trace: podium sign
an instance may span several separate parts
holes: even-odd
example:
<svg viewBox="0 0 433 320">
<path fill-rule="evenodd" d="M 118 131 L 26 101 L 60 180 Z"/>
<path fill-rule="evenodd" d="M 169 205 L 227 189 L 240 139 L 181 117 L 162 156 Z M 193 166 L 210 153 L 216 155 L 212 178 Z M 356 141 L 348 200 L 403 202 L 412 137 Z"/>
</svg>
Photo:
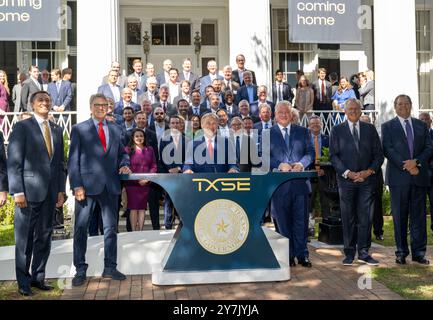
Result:
<svg viewBox="0 0 433 320">
<path fill-rule="evenodd" d="M 230 174 L 205 173 L 197 174 L 140 174 L 122 175 L 122 180 L 134 180 L 147 179 L 159 185 L 167 191 L 183 223 L 178 227 L 168 251 L 163 261 L 163 270 L 172 272 L 189 271 L 205 271 L 247 269 L 276 269 L 280 266 L 259 223 L 268 205 L 272 195 L 281 184 L 289 180 L 310 178 L 317 176 L 315 171 L 295 173 L 282 173 L 274 172 L 261 175 L 252 175 L 248 173 Z"/>
</svg>

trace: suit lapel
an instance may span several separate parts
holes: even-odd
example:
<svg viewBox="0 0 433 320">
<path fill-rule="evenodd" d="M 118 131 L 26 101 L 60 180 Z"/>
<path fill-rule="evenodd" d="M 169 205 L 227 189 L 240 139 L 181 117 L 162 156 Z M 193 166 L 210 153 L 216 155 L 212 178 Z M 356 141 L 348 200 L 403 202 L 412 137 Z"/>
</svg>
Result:
<svg viewBox="0 0 433 320">
<path fill-rule="evenodd" d="M 277 124 L 276 127 L 274 127 L 276 131 L 276 133 L 280 140 L 280 145 L 284 146 L 283 147 L 284 152 L 288 160 L 290 156 L 288 149 L 287 151 L 286 149 L 285 140 L 279 126 Z M 290 143 L 290 138 L 289 141 Z"/>
<path fill-rule="evenodd" d="M 396 117 L 394 118 L 394 122 L 393 124 L 394 128 L 393 132 L 398 135 L 399 135 L 401 140 L 407 142 L 405 143 L 406 149 L 406 155 L 409 159 L 410 157 L 410 152 L 409 147 L 407 141 L 407 137 L 398 117 Z M 413 128 L 414 134 L 414 138 L 415 136 L 415 128 Z M 414 151 L 415 149 L 415 143 L 417 142 L 414 142 Z M 415 141 L 417 140 L 415 139 L 414 139 Z"/>
<path fill-rule="evenodd" d="M 34 127 L 33 132 L 37 132 L 37 134 L 35 136 L 39 143 L 39 144 L 43 146 L 43 148 L 45 151 L 46 156 L 49 157 L 48 155 L 48 151 L 46 147 L 45 140 L 42 132 L 41 131 L 40 127 L 35 117 L 32 117 L 31 119 L 31 123 L 33 127 Z"/>
<path fill-rule="evenodd" d="M 96 128 L 94 124 L 94 122 L 92 118 L 90 118 L 87 123 L 88 127 L 88 131 L 89 135 L 93 137 L 91 140 L 96 141 L 97 149 L 98 150 L 99 150 L 101 154 L 104 154 L 104 151 Z M 107 149 L 108 151 L 108 146 Z"/>
</svg>

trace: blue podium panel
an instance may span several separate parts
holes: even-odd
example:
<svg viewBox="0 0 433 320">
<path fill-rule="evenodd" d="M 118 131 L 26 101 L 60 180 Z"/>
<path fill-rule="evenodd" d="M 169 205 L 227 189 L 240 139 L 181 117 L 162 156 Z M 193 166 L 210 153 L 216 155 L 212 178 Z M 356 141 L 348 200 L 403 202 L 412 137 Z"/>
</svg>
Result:
<svg viewBox="0 0 433 320">
<path fill-rule="evenodd" d="M 261 219 L 275 190 L 284 182 L 294 179 L 306 179 L 317 176 L 315 170 L 297 173 L 285 173 L 275 172 L 264 174 L 239 173 L 235 174 L 208 173 L 190 174 L 141 174 L 121 175 L 122 180 L 134 180 L 147 179 L 159 185 L 167 191 L 180 217 L 182 223 L 177 230 L 163 263 L 165 271 L 204 271 L 250 269 L 272 269 L 281 268 L 260 225 Z"/>
</svg>

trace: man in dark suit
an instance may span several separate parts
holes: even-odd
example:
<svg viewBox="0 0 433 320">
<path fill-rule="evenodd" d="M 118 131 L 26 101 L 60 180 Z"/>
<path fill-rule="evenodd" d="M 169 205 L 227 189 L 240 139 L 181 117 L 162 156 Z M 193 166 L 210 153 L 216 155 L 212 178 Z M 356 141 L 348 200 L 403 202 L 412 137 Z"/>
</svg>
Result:
<svg viewBox="0 0 433 320">
<path fill-rule="evenodd" d="M 209 60 L 207 64 L 207 68 L 209 72 L 208 75 L 206 75 L 200 78 L 200 92 L 202 96 L 204 96 L 206 87 L 210 86 L 211 85 L 213 80 L 216 79 L 223 80 L 223 77 L 218 74 L 218 70 L 216 61 L 214 60 Z"/>
<path fill-rule="evenodd" d="M 185 80 L 189 81 L 190 85 L 190 94 L 194 89 L 199 89 L 200 83 L 198 75 L 192 72 L 191 71 L 192 62 L 189 58 L 185 58 L 182 65 L 183 69 L 180 73 L 178 79 L 180 82 L 184 80 Z"/>
<path fill-rule="evenodd" d="M 42 90 L 42 85 L 39 81 L 39 70 L 38 66 L 30 66 L 29 71 L 29 79 L 25 80 L 22 86 L 21 93 L 21 97 L 20 112 L 27 111 L 32 112 L 32 104 L 30 103 L 30 99 L 34 93 Z"/>
<path fill-rule="evenodd" d="M 156 78 L 157 77 L 151 76 L 153 77 L 148 77 L 146 83 L 146 88 L 147 90 L 141 95 L 140 96 L 137 103 L 141 104 L 143 100 L 147 100 L 151 101 L 152 104 L 155 104 L 159 102 L 158 87 L 158 82 Z"/>
<path fill-rule="evenodd" d="M 133 62 L 133 66 L 134 72 L 129 76 L 135 76 L 135 77 L 137 80 L 137 88 L 143 92 L 147 91 L 146 90 L 147 75 L 143 73 L 143 64 L 141 60 L 142 59 L 135 59 Z"/>
<path fill-rule="evenodd" d="M 246 85 L 244 79 L 244 73 L 247 71 L 251 72 L 251 80 L 254 85 L 257 85 L 255 74 L 255 72 L 251 70 L 247 70 L 245 67 L 245 56 L 242 54 L 240 54 L 236 56 L 236 63 L 238 68 L 237 69 L 232 71 L 232 80 L 238 83 L 242 86 Z"/>
<path fill-rule="evenodd" d="M 204 135 L 201 139 L 195 139 L 188 143 L 185 163 L 183 167 L 183 172 L 187 174 L 206 172 L 214 172 L 225 173 L 223 172 L 235 173 L 239 171 L 236 165 L 236 159 L 234 147 L 227 137 L 217 135 L 218 125 L 219 121 L 218 116 L 212 113 L 206 113 L 201 119 L 201 125 Z M 224 150 L 224 161 L 219 162 L 218 154 L 219 150 Z M 196 149 L 203 150 L 201 154 L 196 153 Z"/>
<path fill-rule="evenodd" d="M 428 266 L 429 262 L 425 257 L 427 241 L 426 220 L 426 194 L 430 183 L 428 169 L 433 150 L 432 142 L 426 124 L 419 120 L 411 117 L 412 101 L 408 95 L 398 95 L 394 102 L 394 108 L 398 116 L 387 122 L 383 123 L 381 128 L 384 153 L 388 160 L 387 165 L 385 182 L 390 187 L 391 207 L 394 224 L 394 234 L 396 242 L 396 264 L 405 264 L 409 251 L 407 240 L 408 219 L 410 219 L 410 232 L 412 261 Z"/>
<path fill-rule="evenodd" d="M 104 268 L 102 276 L 116 280 L 125 280 L 126 278 L 117 268 L 117 234 L 118 212 L 118 200 L 121 190 L 119 174 L 127 174 L 132 173 L 128 167 L 130 163 L 122 142 L 120 129 L 116 124 L 109 122 L 105 119 L 108 108 L 108 104 L 105 96 L 101 94 L 91 95 L 90 104 L 91 118 L 74 126 L 71 132 L 71 139 L 68 166 L 70 185 L 75 197 L 75 218 L 73 246 L 73 262 L 76 269 L 76 273 L 72 281 L 72 286 L 80 286 L 86 282 L 86 271 L 88 266 L 85 262 L 85 256 L 87 248 L 87 231 L 90 217 L 97 202 L 100 205 L 104 231 Z"/>
<path fill-rule="evenodd" d="M 163 84 L 167 84 L 168 85 L 170 79 L 169 72 L 172 68 L 172 61 L 169 59 L 167 59 L 163 61 L 163 72 L 157 75 L 156 78 L 158 82 L 158 85 L 159 87 L 163 85 Z"/>
<path fill-rule="evenodd" d="M 275 104 L 271 101 L 267 100 L 267 87 L 263 85 L 259 85 L 257 89 L 257 95 L 258 99 L 254 101 L 254 102 L 250 104 L 250 111 L 254 118 L 256 122 L 260 122 L 259 112 L 259 108 L 261 104 L 266 104 L 270 106 L 271 108 L 271 114 L 274 114 L 275 110 Z"/>
<path fill-rule="evenodd" d="M 256 145 L 253 139 L 244 133 L 244 126 L 242 121 L 240 117 L 236 116 L 231 120 L 231 127 L 232 133 L 230 137 L 232 143 L 235 147 L 236 157 L 236 163 L 241 173 L 242 172 L 251 172 L 253 167 L 259 164 Z"/>
<path fill-rule="evenodd" d="M 170 129 L 163 137 L 160 143 L 160 158 L 164 168 L 164 173 L 177 174 L 182 172 L 182 166 L 185 161 L 186 147 L 189 141 L 180 131 L 180 116 L 174 115 L 170 117 L 169 123 Z M 172 229 L 175 218 L 175 209 L 168 193 L 165 193 L 164 214 L 164 219 L 165 229 Z"/>
<path fill-rule="evenodd" d="M 45 271 L 50 252 L 54 212 L 56 207 L 61 207 L 64 202 L 64 197 L 66 176 L 64 160 L 63 137 L 62 129 L 47 119 L 51 106 L 51 101 L 48 93 L 44 91 L 36 91 L 30 99 L 34 113 L 34 117 L 18 122 L 15 126 L 9 139 L 7 164 L 8 168 L 9 190 L 15 201 L 15 239 L 16 243 L 15 252 L 16 275 L 20 294 L 26 296 L 32 295 L 31 286 L 44 290 L 50 290 L 54 288 L 45 283 Z M 31 275 L 29 272 L 31 262 Z"/>
<path fill-rule="evenodd" d="M 308 197 L 311 187 L 308 179 L 297 179 L 283 183 L 272 196 L 271 213 L 272 217 L 276 220 L 279 233 L 288 238 L 290 249 L 289 253 L 290 257 L 290 265 L 295 267 L 295 256 L 302 267 L 312 267 L 307 247 L 308 205 Z M 314 149 L 311 143 L 310 137 L 308 129 L 302 127 L 291 123 L 292 117 L 291 103 L 283 101 L 277 104 L 275 120 L 277 124 L 272 127 L 269 132 L 270 136 L 270 146 L 263 146 L 263 152 L 269 154 L 270 164 L 270 170 L 277 170 L 283 172 L 300 172 L 309 167 L 314 160 Z"/>
<path fill-rule="evenodd" d="M 53 69 L 51 72 L 51 78 L 52 82 L 48 84 L 48 92 L 50 95 L 52 102 L 52 110 L 57 112 L 70 111 L 70 106 L 72 99 L 72 87 L 70 81 L 63 81 L 61 77 L 61 73 L 60 69 Z"/>
<path fill-rule="evenodd" d="M 257 99 L 257 85 L 254 85 L 252 81 L 252 73 L 249 71 L 245 71 L 243 75 L 245 85 L 244 85 L 239 89 L 237 93 L 236 102 L 240 102 L 242 100 L 246 100 L 248 101 L 250 105 Z"/>
<path fill-rule="evenodd" d="M 116 103 L 120 101 L 121 99 L 121 88 L 117 83 L 118 77 L 118 73 L 111 69 L 108 75 L 108 83 L 99 87 L 97 91 L 99 93 L 103 94 L 105 97 L 110 98 Z"/>
<path fill-rule="evenodd" d="M 224 107 L 227 111 L 229 118 L 230 119 L 232 119 L 234 117 L 239 115 L 239 108 L 234 102 L 234 94 L 231 90 L 227 90 L 225 91 L 224 92 L 224 100 L 225 102 Z"/>
<path fill-rule="evenodd" d="M 169 103 L 168 96 L 169 98 L 169 89 L 167 85 L 161 85 L 160 89 L 159 90 L 159 96 L 160 100 L 158 103 L 152 104 L 154 111 L 156 107 L 162 107 L 164 111 L 167 116 L 167 117 L 178 114 L 178 112 L 176 108 L 173 104 Z M 166 120 L 168 121 L 168 117 Z"/>
<path fill-rule="evenodd" d="M 314 91 L 314 110 L 332 110 L 332 86 L 330 82 L 326 80 L 326 74 L 327 72 L 325 68 L 319 68 L 318 73 L 318 79 L 312 83 L 312 88 Z"/>
<path fill-rule="evenodd" d="M 319 163 L 319 159 L 322 155 L 323 151 L 323 148 L 329 148 L 329 137 L 321 133 L 322 129 L 322 123 L 320 118 L 316 115 L 312 115 L 309 120 L 309 128 L 311 136 L 311 141 L 314 147 L 315 151 L 315 160 L 311 167 L 311 170 L 316 170 L 319 178 L 312 178 L 311 180 L 312 192 L 310 196 L 309 208 L 310 218 L 310 222 L 314 221 L 313 211 L 314 203 L 318 193 L 321 207 L 321 216 L 324 220 L 328 217 L 329 213 L 329 206 L 324 194 L 325 185 L 323 179 L 320 179 L 320 177 L 325 175 L 324 171 L 320 167 Z M 309 226 L 309 230 L 310 236 L 314 235 L 314 224 Z"/>
<path fill-rule="evenodd" d="M 189 116 L 193 115 L 197 115 L 200 116 L 208 112 L 208 108 L 207 107 L 200 104 L 201 99 L 201 95 L 199 90 L 197 89 L 193 91 L 191 95 L 191 105 L 188 110 L 188 114 Z"/>
<path fill-rule="evenodd" d="M 330 158 L 336 172 L 339 190 L 341 215 L 343 226 L 344 255 L 343 265 L 352 265 L 354 260 L 356 251 L 358 252 L 358 262 L 365 263 L 369 265 L 376 265 L 380 263 L 369 255 L 369 251 L 371 243 L 371 236 L 372 218 L 374 206 L 374 196 L 376 185 L 377 173 L 380 169 L 384 159 L 379 136 L 373 125 L 359 121 L 361 114 L 362 106 L 360 101 L 356 99 L 349 99 L 345 105 L 345 112 L 348 120 L 332 128 L 330 139 Z"/>
<path fill-rule="evenodd" d="M 124 108 L 129 107 L 133 109 L 135 113 L 136 112 L 141 110 L 141 106 L 140 105 L 133 102 L 132 101 L 132 90 L 127 87 L 123 89 L 121 95 L 122 99 L 118 102 L 115 104 L 114 113 L 114 114 L 121 115 L 123 114 Z"/>
<path fill-rule="evenodd" d="M 433 232 L 433 157 L 432 157 L 429 162 L 429 170 L 430 186 L 427 194 L 428 194 L 430 206 L 431 224 L 431 229 Z M 419 119 L 425 123 L 426 123 L 428 130 L 429 128 L 429 134 L 433 142 L 433 130 L 431 129 L 432 121 L 432 120 L 429 113 L 427 112 L 423 112 L 419 114 Z"/>
<path fill-rule="evenodd" d="M 276 81 L 272 84 L 272 93 L 273 103 L 275 104 L 278 102 L 285 100 L 291 102 L 293 101 L 294 95 L 293 95 L 291 86 L 286 82 L 283 81 L 284 75 L 282 70 L 278 69 L 275 73 L 275 77 Z"/>
</svg>

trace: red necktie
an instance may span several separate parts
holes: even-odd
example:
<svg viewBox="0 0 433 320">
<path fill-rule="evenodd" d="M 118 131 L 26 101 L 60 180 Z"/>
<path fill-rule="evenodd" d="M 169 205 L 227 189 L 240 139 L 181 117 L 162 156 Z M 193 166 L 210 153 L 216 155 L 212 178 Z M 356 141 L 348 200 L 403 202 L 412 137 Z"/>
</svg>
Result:
<svg viewBox="0 0 433 320">
<path fill-rule="evenodd" d="M 208 141 L 208 152 L 211 159 L 215 158 L 214 157 L 214 152 L 212 144 L 212 140 L 210 138 Z"/>
<path fill-rule="evenodd" d="M 322 102 L 325 102 L 325 96 L 326 98 L 325 91 L 325 87 L 323 79 L 322 81 L 321 89 L 322 93 Z"/>
<path fill-rule="evenodd" d="M 103 127 L 103 123 L 101 122 L 99 122 L 98 134 L 102 145 L 104 150 L 105 153 L 106 151 L 106 140 L 105 133 Z"/>
</svg>

